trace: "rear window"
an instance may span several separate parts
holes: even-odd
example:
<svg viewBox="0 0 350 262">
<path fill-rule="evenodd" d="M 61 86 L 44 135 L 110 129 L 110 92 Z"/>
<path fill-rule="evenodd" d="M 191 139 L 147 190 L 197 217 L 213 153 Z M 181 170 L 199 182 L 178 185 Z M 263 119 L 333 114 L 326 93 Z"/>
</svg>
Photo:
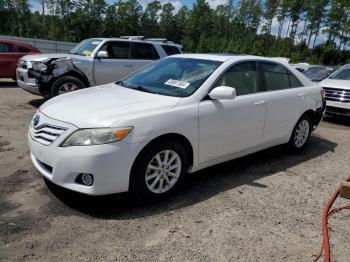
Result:
<svg viewBox="0 0 350 262">
<path fill-rule="evenodd" d="M 157 52 L 152 44 L 142 43 L 134 43 L 132 55 L 132 58 L 137 59 L 144 59 L 148 60 L 159 59 L 159 56 Z"/>
<path fill-rule="evenodd" d="M 166 45 L 162 45 L 162 47 L 168 56 L 178 54 L 182 53 L 181 52 L 179 48 L 175 46 Z"/>
<path fill-rule="evenodd" d="M 17 48 L 20 53 L 29 53 L 30 51 L 30 49 L 22 46 L 18 46 Z"/>
</svg>

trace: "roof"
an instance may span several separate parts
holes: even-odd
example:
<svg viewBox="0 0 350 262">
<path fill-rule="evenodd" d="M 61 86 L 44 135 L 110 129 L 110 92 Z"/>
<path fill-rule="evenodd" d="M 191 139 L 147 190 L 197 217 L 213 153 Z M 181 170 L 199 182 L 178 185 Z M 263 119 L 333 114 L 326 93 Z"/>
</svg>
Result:
<svg viewBox="0 0 350 262">
<path fill-rule="evenodd" d="M 217 61 L 224 62 L 237 57 L 243 57 L 240 55 L 222 54 L 179 54 L 171 56 L 174 57 L 179 57 L 188 58 L 199 59 Z"/>
<path fill-rule="evenodd" d="M 165 40 L 163 39 L 152 38 L 146 39 L 148 38 L 143 39 L 129 38 L 124 38 L 122 35 L 122 38 L 115 37 L 109 38 L 101 37 L 91 38 L 89 39 L 94 39 L 104 41 L 109 40 L 122 41 L 131 42 L 146 43 L 159 44 L 175 46 L 183 48 L 182 47 L 182 45 L 174 43 L 175 42 Z"/>
<path fill-rule="evenodd" d="M 0 42 L 8 44 L 11 44 L 19 46 L 27 47 L 31 49 L 33 49 L 33 46 L 24 42 L 16 40 L 8 39 L 6 39 L 0 38 Z"/>
<path fill-rule="evenodd" d="M 217 53 L 213 54 L 179 54 L 171 56 L 173 57 L 179 57 L 188 58 L 199 59 L 217 61 L 224 62 L 235 59 L 236 60 L 251 60 L 249 59 L 259 60 L 272 61 L 282 63 L 286 63 L 284 60 L 267 57 L 248 55 L 234 54 L 220 53 Z"/>
</svg>

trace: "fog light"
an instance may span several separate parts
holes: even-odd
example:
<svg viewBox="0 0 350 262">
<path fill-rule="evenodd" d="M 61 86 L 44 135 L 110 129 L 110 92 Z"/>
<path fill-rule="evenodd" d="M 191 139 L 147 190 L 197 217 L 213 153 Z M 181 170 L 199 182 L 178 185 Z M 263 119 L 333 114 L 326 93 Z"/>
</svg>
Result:
<svg viewBox="0 0 350 262">
<path fill-rule="evenodd" d="M 87 174 L 85 173 L 81 175 L 81 177 L 83 184 L 87 186 L 91 186 L 93 183 L 93 175 L 91 174 Z"/>
</svg>

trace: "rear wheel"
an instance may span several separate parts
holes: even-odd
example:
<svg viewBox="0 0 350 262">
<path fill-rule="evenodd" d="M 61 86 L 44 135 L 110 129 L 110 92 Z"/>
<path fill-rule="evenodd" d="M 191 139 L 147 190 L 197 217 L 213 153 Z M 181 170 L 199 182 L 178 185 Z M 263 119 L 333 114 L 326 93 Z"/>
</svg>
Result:
<svg viewBox="0 0 350 262">
<path fill-rule="evenodd" d="M 180 143 L 172 141 L 162 141 L 158 143 L 151 145 L 138 156 L 133 166 L 131 173 L 130 190 L 140 199 L 151 200 L 160 198 L 169 195 L 178 188 L 185 173 L 186 173 L 188 166 L 188 161 L 187 154 L 183 147 Z"/>
<path fill-rule="evenodd" d="M 289 141 L 289 146 L 294 150 L 299 151 L 297 150 L 302 150 L 306 145 L 309 139 L 312 129 L 312 123 L 311 118 L 307 115 L 303 115 L 298 121 L 293 130 L 291 137 Z"/>
<path fill-rule="evenodd" d="M 59 95 L 67 93 L 81 89 L 85 87 L 84 83 L 79 79 L 75 77 L 71 76 L 63 76 L 55 81 L 52 86 L 51 92 L 51 96 L 53 97 Z"/>
</svg>

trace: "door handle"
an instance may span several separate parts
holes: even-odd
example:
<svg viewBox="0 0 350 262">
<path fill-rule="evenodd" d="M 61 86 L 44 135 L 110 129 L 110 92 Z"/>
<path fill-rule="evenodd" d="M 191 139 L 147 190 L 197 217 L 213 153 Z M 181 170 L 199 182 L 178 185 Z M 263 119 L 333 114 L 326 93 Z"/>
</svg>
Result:
<svg viewBox="0 0 350 262">
<path fill-rule="evenodd" d="M 305 95 L 305 93 L 300 93 L 296 96 L 300 97 L 304 97 Z"/>
<path fill-rule="evenodd" d="M 258 101 L 254 102 L 254 106 L 264 105 L 266 102 L 265 100 L 261 100 L 263 101 Z"/>
</svg>

